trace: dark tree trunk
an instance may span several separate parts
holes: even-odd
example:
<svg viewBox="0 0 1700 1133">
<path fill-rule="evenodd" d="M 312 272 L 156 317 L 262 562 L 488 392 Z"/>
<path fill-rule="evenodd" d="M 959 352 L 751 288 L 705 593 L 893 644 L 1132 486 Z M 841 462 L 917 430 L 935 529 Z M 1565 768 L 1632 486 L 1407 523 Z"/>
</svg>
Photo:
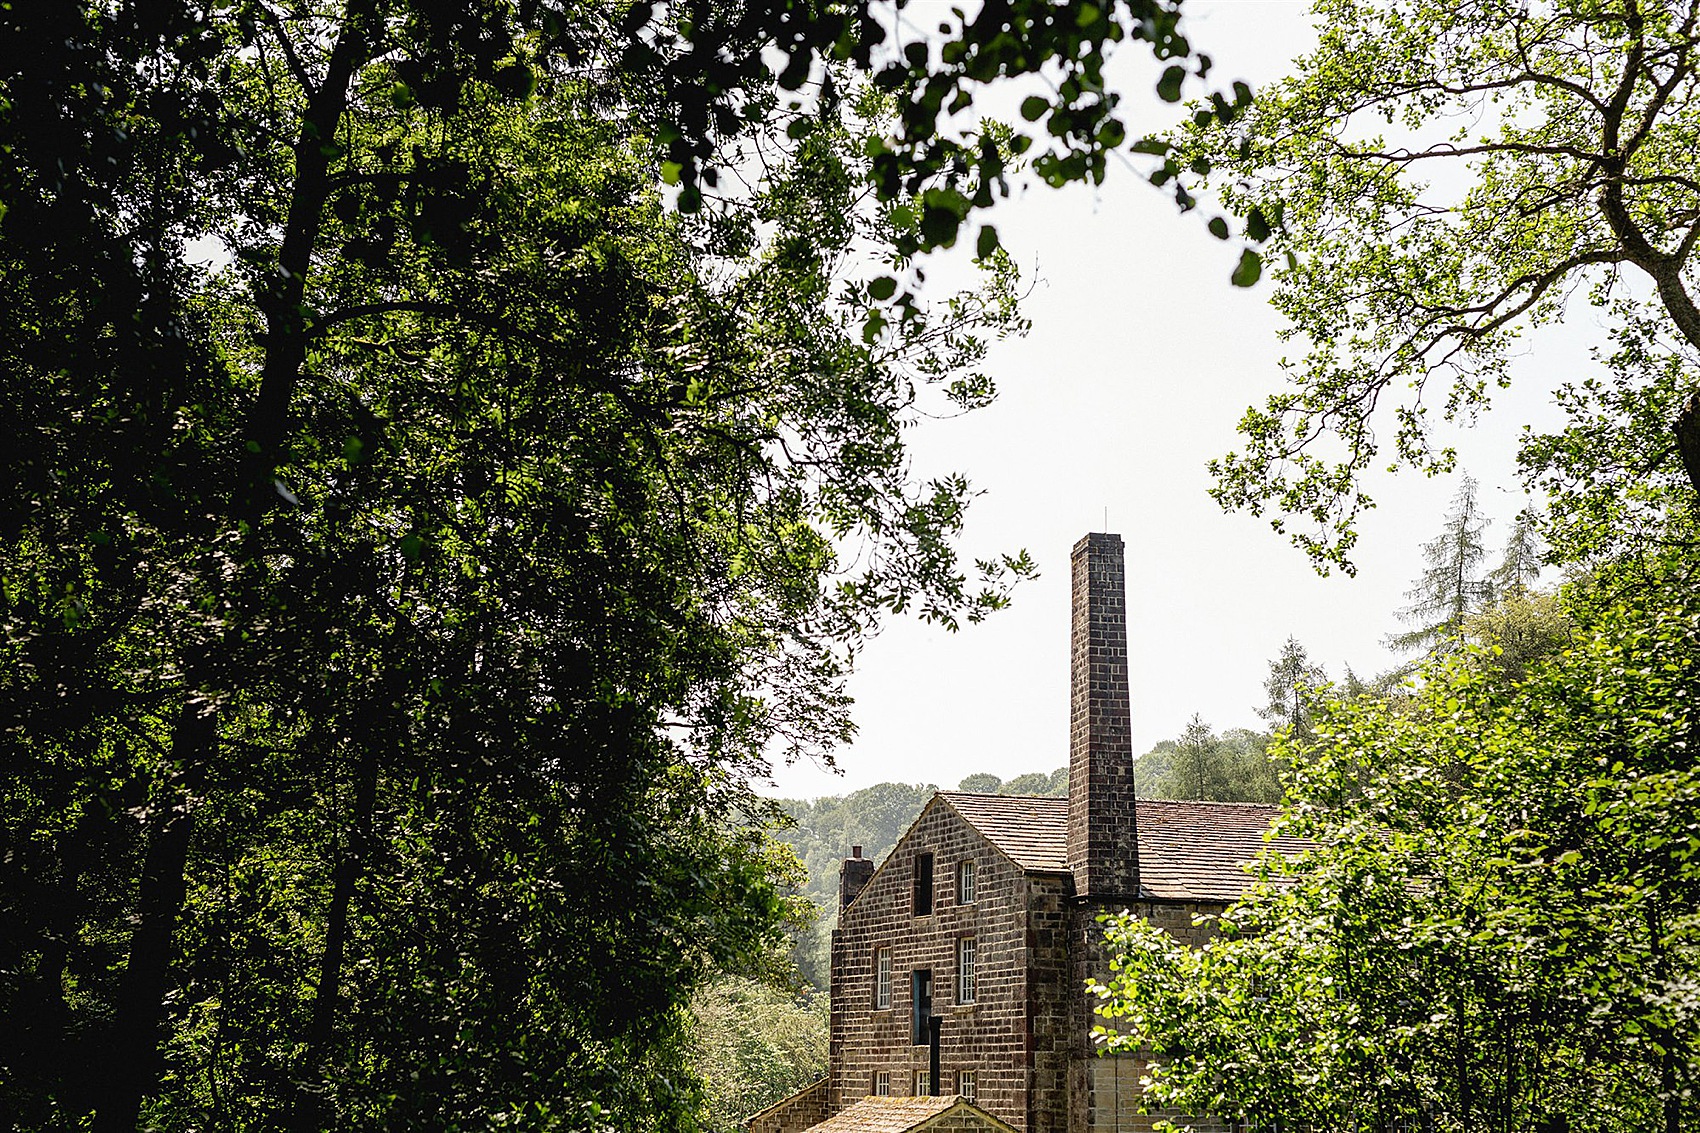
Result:
<svg viewBox="0 0 1700 1133">
<path fill-rule="evenodd" d="M 324 946 L 303 1063 L 303 1072 L 296 1091 L 289 1127 L 295 1133 L 316 1133 L 325 1128 L 325 1075 L 335 1034 L 339 1001 L 339 987 L 347 949 L 348 925 L 354 892 L 370 850 L 378 768 L 374 734 L 367 734 L 357 753 L 354 812 L 348 841 L 336 864 Z"/>
<path fill-rule="evenodd" d="M 190 702 L 183 706 L 173 731 L 172 758 L 178 779 L 169 792 L 170 803 L 156 819 L 149 834 L 135 907 L 137 920 L 119 987 L 110 1046 L 111 1056 L 104 1072 L 105 1086 L 97 1094 L 94 1133 L 134 1133 L 142 1100 L 156 1089 L 160 1066 L 160 1041 L 172 959 L 175 928 L 186 894 L 186 871 L 193 826 L 193 789 L 211 760 L 216 739 L 216 715 L 207 705 Z"/>
<path fill-rule="evenodd" d="M 1700 494 L 1700 392 L 1695 392 L 1686 402 L 1676 418 L 1674 429 L 1677 446 L 1687 475 L 1696 492 Z"/>
<path fill-rule="evenodd" d="M 250 507 L 266 508 L 276 501 L 269 481 L 282 460 L 284 443 L 289 433 L 289 411 L 307 354 L 313 319 L 306 305 L 306 286 L 330 191 L 331 148 L 348 104 L 349 85 L 364 57 L 372 0 L 350 0 L 323 79 L 317 87 L 306 91 L 306 111 L 294 149 L 295 175 L 274 274 L 257 298 L 265 320 L 264 353 L 260 387 L 245 428 L 250 450 Z"/>
</svg>

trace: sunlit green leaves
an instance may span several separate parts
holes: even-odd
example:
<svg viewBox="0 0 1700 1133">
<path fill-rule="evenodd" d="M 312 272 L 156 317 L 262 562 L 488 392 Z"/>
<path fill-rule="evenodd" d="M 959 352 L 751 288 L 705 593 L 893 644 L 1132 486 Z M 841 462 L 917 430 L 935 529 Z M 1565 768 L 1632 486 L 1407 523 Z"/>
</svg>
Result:
<svg viewBox="0 0 1700 1133">
<path fill-rule="evenodd" d="M 1408 1118 L 1455 1128 L 1560 1126 L 1585 1131 L 1692 1124 L 1691 1084 L 1700 1073 L 1700 1002 L 1693 996 L 1698 961 L 1689 943 L 1700 886 L 1700 778 L 1694 757 L 1700 696 L 1700 609 L 1681 563 L 1669 562 L 1645 575 L 1629 569 L 1568 596 L 1580 626 L 1568 650 L 1549 653 L 1514 684 L 1483 658 L 1431 664 L 1403 694 L 1332 698 L 1313 721 L 1315 739 L 1287 745 L 1293 768 L 1282 832 L 1313 839 L 1305 857 L 1265 862 L 1267 881 L 1219 920 L 1219 936 L 1198 949 L 1133 916 L 1112 919 L 1112 975 L 1102 983 L 1102 1040 L 1119 1049 L 1157 1051 L 1146 1104 L 1267 1124 L 1276 1119 L 1338 1129 Z"/>
<path fill-rule="evenodd" d="M 1231 276 L 1231 283 L 1237 287 L 1249 287 L 1255 285 L 1261 277 L 1262 269 L 1262 257 L 1257 251 L 1247 248 L 1242 251 L 1240 259 Z"/>
<path fill-rule="evenodd" d="M 1356 517 L 1373 502 L 1361 487 L 1364 473 L 1390 465 L 1432 474 L 1449 468 L 1453 455 L 1434 439 L 1436 426 L 1473 419 L 1507 380 L 1529 329 L 1554 322 L 1592 297 L 1609 329 L 1639 343 L 1610 358 L 1620 391 L 1570 386 L 1560 393 L 1572 421 L 1558 436 L 1531 436 L 1522 458 L 1529 483 L 1556 492 L 1571 544 L 1679 539 L 1689 509 L 1671 498 L 1682 479 L 1674 458 L 1619 458 L 1666 449 L 1673 401 L 1661 369 L 1677 356 L 1691 372 L 1700 342 L 1700 320 L 1692 314 L 1695 190 L 1683 171 L 1697 124 L 1692 74 L 1668 61 L 1693 55 L 1696 32 L 1668 3 L 1636 10 L 1636 35 L 1617 16 L 1583 3 L 1501 11 L 1415 0 L 1321 0 L 1315 18 L 1328 31 L 1292 75 L 1251 100 L 1249 91 L 1170 137 L 1186 162 L 1199 155 L 1221 174 L 1225 199 L 1246 221 L 1246 236 L 1270 264 L 1285 262 L 1273 298 L 1304 351 L 1287 363 L 1287 388 L 1247 416 L 1242 449 L 1218 462 L 1216 497 L 1227 507 L 1264 511 L 1323 567 L 1349 567 Z M 1656 277 L 1659 288 L 1626 293 L 1623 280 Z M 1626 134 L 1614 123 L 1620 111 L 1639 124 Z"/>
</svg>

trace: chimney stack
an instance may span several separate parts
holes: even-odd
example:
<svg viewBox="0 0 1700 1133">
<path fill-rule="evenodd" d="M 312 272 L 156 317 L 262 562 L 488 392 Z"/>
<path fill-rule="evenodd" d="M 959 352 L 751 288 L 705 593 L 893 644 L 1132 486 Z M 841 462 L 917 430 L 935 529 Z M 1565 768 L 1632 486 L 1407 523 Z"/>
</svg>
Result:
<svg viewBox="0 0 1700 1133">
<path fill-rule="evenodd" d="M 1072 596 L 1070 775 L 1067 855 L 1078 895 L 1099 900 L 1133 901 L 1139 892 L 1126 622 L 1124 546 L 1119 534 L 1091 533 L 1080 540 L 1072 551 Z"/>
<path fill-rule="evenodd" d="M 841 910 L 849 904 L 861 891 L 873 874 L 875 866 L 873 861 L 862 857 L 862 846 L 855 845 L 851 857 L 844 860 L 841 865 L 839 894 Z"/>
</svg>

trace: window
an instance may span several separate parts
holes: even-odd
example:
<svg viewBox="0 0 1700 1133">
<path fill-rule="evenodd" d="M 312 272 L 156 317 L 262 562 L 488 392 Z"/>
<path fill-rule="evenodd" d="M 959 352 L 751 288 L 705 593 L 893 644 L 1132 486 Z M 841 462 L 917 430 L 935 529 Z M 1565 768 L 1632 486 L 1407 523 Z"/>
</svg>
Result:
<svg viewBox="0 0 1700 1133">
<path fill-rule="evenodd" d="M 977 1097 L 977 1072 L 972 1070 L 959 1070 L 957 1074 L 957 1094 L 970 1103 L 975 1102 Z"/>
<path fill-rule="evenodd" d="M 977 953 L 975 937 L 959 937 L 957 948 L 957 990 L 956 1002 L 960 1004 L 970 1004 L 976 1002 L 976 973 L 975 969 Z"/>
<path fill-rule="evenodd" d="M 960 904 L 966 905 L 976 903 L 976 885 L 975 862 L 970 859 L 958 863 L 956 881 L 956 901 Z"/>
<path fill-rule="evenodd" d="M 913 1091 L 914 1096 L 927 1096 L 931 1094 L 930 1071 L 919 1070 L 914 1072 Z"/>
<path fill-rule="evenodd" d="M 875 975 L 874 1006 L 878 1011 L 891 1008 L 892 990 L 892 972 L 891 949 L 887 947 L 880 947 L 875 949 Z"/>
<path fill-rule="evenodd" d="M 915 860 L 913 883 L 913 915 L 918 916 L 931 915 L 933 908 L 933 855 L 929 853 L 918 854 Z"/>
<path fill-rule="evenodd" d="M 890 1096 L 890 1071 L 876 1071 L 873 1076 L 873 1084 L 872 1093 L 877 1096 Z"/>
<path fill-rule="evenodd" d="M 917 1045 L 926 1045 L 930 1042 L 929 1021 L 932 1015 L 932 974 L 931 970 L 917 969 L 912 971 L 911 1003 L 912 1007 L 912 1044 Z"/>
</svg>

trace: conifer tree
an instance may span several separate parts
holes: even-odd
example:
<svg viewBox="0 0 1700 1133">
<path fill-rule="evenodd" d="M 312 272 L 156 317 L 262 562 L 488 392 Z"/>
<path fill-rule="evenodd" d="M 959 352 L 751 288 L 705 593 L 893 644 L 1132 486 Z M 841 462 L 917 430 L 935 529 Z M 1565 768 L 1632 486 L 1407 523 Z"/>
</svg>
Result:
<svg viewBox="0 0 1700 1133">
<path fill-rule="evenodd" d="M 1279 655 L 1270 662 L 1268 675 L 1263 686 L 1269 701 L 1257 712 L 1274 727 L 1289 726 L 1301 737 L 1309 738 L 1309 693 L 1326 681 L 1326 672 L 1322 667 L 1311 662 L 1305 649 L 1295 637 L 1289 636 Z"/>
<path fill-rule="evenodd" d="M 1534 525 L 1535 519 L 1530 511 L 1526 510 L 1519 513 L 1506 543 L 1500 565 L 1491 572 L 1487 580 L 1494 597 L 1501 599 L 1527 593 L 1540 575 L 1542 546 Z"/>
<path fill-rule="evenodd" d="M 1478 573 L 1486 552 L 1481 536 L 1490 522 L 1481 512 L 1477 499 L 1477 482 L 1465 474 L 1446 517 L 1443 532 L 1422 547 L 1426 568 L 1406 595 L 1413 602 L 1398 613 L 1399 619 L 1412 627 L 1409 631 L 1388 636 L 1388 646 L 1401 651 L 1423 650 L 1431 656 L 1455 652 L 1465 618 L 1490 594 L 1490 582 Z"/>
<path fill-rule="evenodd" d="M 1219 777 L 1219 740 L 1201 714 L 1195 713 L 1177 741 L 1169 776 L 1172 797 L 1192 799 L 1213 798 Z"/>
</svg>

